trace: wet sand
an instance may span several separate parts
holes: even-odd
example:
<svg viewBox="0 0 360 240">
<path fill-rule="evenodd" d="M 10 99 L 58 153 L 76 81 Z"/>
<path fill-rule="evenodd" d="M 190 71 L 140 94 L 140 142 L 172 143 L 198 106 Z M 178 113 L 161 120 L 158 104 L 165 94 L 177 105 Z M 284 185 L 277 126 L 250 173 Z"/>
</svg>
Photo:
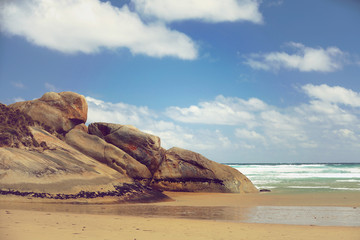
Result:
<svg viewBox="0 0 360 240">
<path fill-rule="evenodd" d="M 234 194 L 192 193 L 166 193 L 176 201 L 158 203 L 144 204 L 68 204 L 29 202 L 25 203 L 18 199 L 16 201 L 2 198 L 0 202 L 0 239 L 8 240 L 23 239 L 136 239 L 259 239 L 339 239 L 360 240 L 360 223 L 354 226 L 338 226 L 335 220 L 335 226 L 320 226 L 318 219 L 326 218 L 337 209 L 343 220 L 355 213 L 355 218 L 348 218 L 348 221 L 357 221 L 360 205 L 360 193 L 339 192 L 339 193 L 305 194 L 276 194 L 272 193 L 250 194 L 243 195 Z M 299 223 L 276 224 L 276 215 L 280 215 L 280 219 L 284 217 L 296 220 L 295 216 L 300 216 Z M 255 223 L 249 223 L 249 219 L 267 214 L 271 217 L 269 223 L 265 224 L 255 218 Z M 261 212 L 255 213 L 250 209 L 257 209 Z M 303 210 L 311 208 L 308 212 Z"/>
</svg>

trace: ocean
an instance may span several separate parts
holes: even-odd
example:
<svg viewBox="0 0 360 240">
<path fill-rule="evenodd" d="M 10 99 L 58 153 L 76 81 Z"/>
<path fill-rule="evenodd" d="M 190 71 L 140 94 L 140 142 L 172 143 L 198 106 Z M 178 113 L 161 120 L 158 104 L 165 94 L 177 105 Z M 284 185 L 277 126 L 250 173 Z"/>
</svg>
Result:
<svg viewBox="0 0 360 240">
<path fill-rule="evenodd" d="M 258 189 L 267 189 L 273 192 L 314 192 L 353 191 L 360 191 L 360 163 L 335 163 L 313 164 L 235 164 L 233 163 L 228 165 L 238 170 L 249 178 Z"/>
</svg>

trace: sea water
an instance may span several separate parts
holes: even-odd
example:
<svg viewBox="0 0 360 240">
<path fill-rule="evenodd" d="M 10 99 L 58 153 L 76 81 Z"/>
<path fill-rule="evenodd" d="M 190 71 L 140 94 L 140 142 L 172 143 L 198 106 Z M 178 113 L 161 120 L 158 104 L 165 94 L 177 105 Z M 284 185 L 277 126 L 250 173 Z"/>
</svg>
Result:
<svg viewBox="0 0 360 240">
<path fill-rule="evenodd" d="M 337 191 L 360 191 L 360 163 L 326 163 L 322 164 L 227 164 L 230 166 L 238 170 L 249 178 L 258 189 L 268 189 L 272 191 L 282 192 L 317 191 L 315 192 L 322 191 L 328 192 Z"/>
</svg>

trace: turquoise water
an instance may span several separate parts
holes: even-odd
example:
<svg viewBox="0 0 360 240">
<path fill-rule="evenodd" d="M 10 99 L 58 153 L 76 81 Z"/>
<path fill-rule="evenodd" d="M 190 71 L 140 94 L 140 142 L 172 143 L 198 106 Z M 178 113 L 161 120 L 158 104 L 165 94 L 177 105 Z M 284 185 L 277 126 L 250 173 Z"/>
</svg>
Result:
<svg viewBox="0 0 360 240">
<path fill-rule="evenodd" d="M 260 189 L 269 189 L 273 191 L 289 191 L 293 192 L 308 191 L 321 191 L 325 192 L 342 191 L 360 191 L 360 163 L 336 164 L 331 164 L 325 163 L 327 164 L 227 164 L 230 166 L 238 170 L 244 174 Z"/>
</svg>

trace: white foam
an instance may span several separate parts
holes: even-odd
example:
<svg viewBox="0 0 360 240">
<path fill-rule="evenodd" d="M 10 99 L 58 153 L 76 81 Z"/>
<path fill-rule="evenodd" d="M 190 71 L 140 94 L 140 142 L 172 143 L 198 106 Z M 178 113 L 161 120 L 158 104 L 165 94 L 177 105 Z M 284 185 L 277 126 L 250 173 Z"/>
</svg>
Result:
<svg viewBox="0 0 360 240">
<path fill-rule="evenodd" d="M 271 164 L 267 165 L 230 165 L 244 174 L 259 188 L 283 188 L 281 189 L 291 188 L 306 189 L 304 188 L 323 189 L 346 190 L 358 190 L 358 186 L 360 186 L 360 164 L 353 165 L 343 164 L 301 164 L 303 165 L 281 164 L 278 165 Z"/>
<path fill-rule="evenodd" d="M 329 186 L 288 186 L 288 188 L 304 189 L 322 189 L 326 188 L 327 189 L 331 189 L 331 187 Z"/>
<path fill-rule="evenodd" d="M 285 179 L 287 178 L 292 179 L 315 178 L 335 178 L 339 179 L 346 178 L 360 178 L 360 168 L 336 167 L 332 165 L 328 166 L 319 164 L 320 165 L 252 165 L 248 166 L 242 165 L 232 166 L 236 169 L 244 174 L 249 177 L 261 175 L 263 176 L 267 176 L 270 178 L 280 178 Z"/>
<path fill-rule="evenodd" d="M 360 188 L 347 188 L 343 187 L 345 188 L 339 187 L 337 188 L 332 188 L 330 189 L 339 190 L 354 191 L 360 191 Z"/>
<path fill-rule="evenodd" d="M 358 180 L 354 179 L 351 179 L 347 180 L 336 180 L 336 182 L 352 182 L 356 183 L 359 182 L 360 184 L 360 179 Z"/>
</svg>

